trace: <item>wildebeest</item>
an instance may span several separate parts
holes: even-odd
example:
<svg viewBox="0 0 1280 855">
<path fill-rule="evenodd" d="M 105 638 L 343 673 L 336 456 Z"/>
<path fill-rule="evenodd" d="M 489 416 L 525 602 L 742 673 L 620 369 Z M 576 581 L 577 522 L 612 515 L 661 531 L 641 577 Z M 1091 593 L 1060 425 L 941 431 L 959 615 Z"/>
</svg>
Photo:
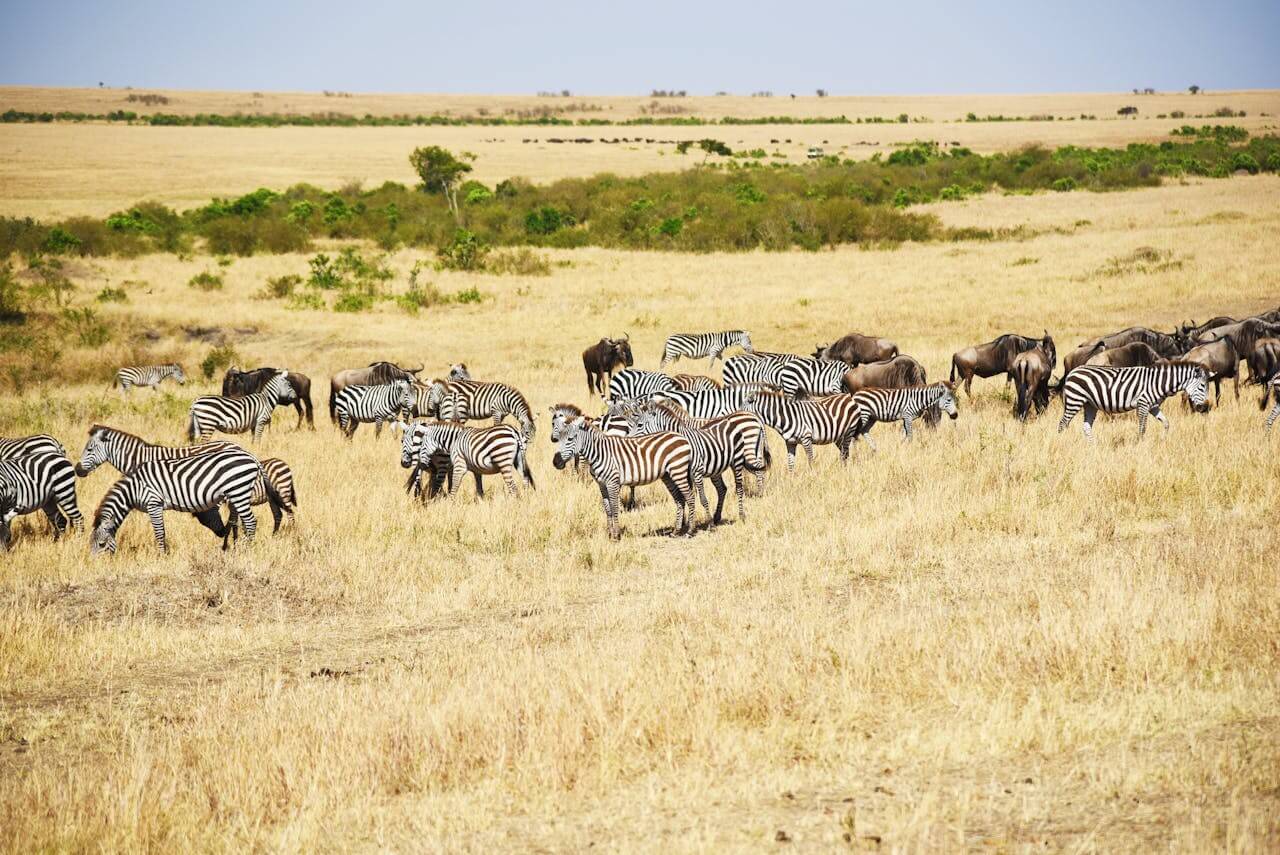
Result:
<svg viewBox="0 0 1280 855">
<path fill-rule="evenodd" d="M 448 375 L 448 381 L 468 380 L 473 379 L 465 363 L 455 363 L 450 368 Z"/>
<path fill-rule="evenodd" d="M 1168 359 L 1176 358 L 1191 346 L 1190 340 L 1178 330 L 1167 334 L 1144 327 L 1131 327 L 1119 332 L 1087 340 L 1079 345 L 1064 358 L 1063 363 L 1064 372 L 1063 381 L 1072 370 L 1084 364 L 1101 349 L 1112 349 L 1122 347 L 1133 342 L 1141 342 L 1147 344 L 1163 358 Z"/>
<path fill-rule="evenodd" d="M 1231 377 L 1233 381 L 1236 399 L 1239 399 L 1239 373 L 1238 368 L 1240 359 L 1232 339 L 1226 335 L 1212 341 L 1198 345 L 1179 358 L 1182 361 L 1195 363 L 1204 367 L 1210 380 L 1215 385 L 1215 406 L 1220 402 L 1220 394 L 1221 380 L 1225 377 Z"/>
<path fill-rule="evenodd" d="M 885 361 L 891 359 L 899 354 L 898 346 L 893 342 L 885 338 L 851 333 L 828 345 L 817 345 L 812 358 L 844 361 L 852 366 L 868 363 Z"/>
<path fill-rule="evenodd" d="M 222 386 L 222 395 L 229 397 L 259 393 L 280 369 L 270 367 L 262 367 L 243 372 L 235 366 L 231 366 L 225 373 Z M 310 393 L 311 381 L 308 376 L 294 372 L 288 372 L 285 378 L 296 394 L 293 404 L 298 416 L 298 421 L 295 429 L 301 427 L 304 417 L 310 427 L 314 429 L 313 407 Z"/>
<path fill-rule="evenodd" d="M 1229 338 L 1235 348 L 1237 359 L 1244 359 L 1251 353 L 1261 338 L 1280 336 L 1280 325 L 1255 317 L 1213 329 L 1201 335 L 1197 342 L 1201 344 L 1208 343 L 1220 338 Z"/>
<path fill-rule="evenodd" d="M 589 393 L 604 395 L 609 381 L 618 367 L 633 367 L 634 362 L 628 333 L 623 338 L 617 339 L 605 337 L 583 351 L 582 358 L 587 380 Z"/>
<path fill-rule="evenodd" d="M 1181 324 L 1178 329 L 1179 333 L 1194 341 L 1202 334 L 1207 331 L 1227 325 L 1236 323 L 1237 319 L 1226 316 L 1218 316 L 1202 324 L 1197 325 L 1193 320 Z"/>
<path fill-rule="evenodd" d="M 925 368 L 913 357 L 904 354 L 895 356 L 887 360 L 868 363 L 851 368 L 845 373 L 843 383 L 845 390 L 851 393 L 870 388 L 898 388 L 912 386 L 926 385 L 927 380 Z"/>
<path fill-rule="evenodd" d="M 1014 358 L 1019 354 L 1046 342 L 1053 344 L 1046 329 L 1044 339 L 1038 339 L 1011 333 L 1003 334 L 990 342 L 965 348 L 953 354 L 949 381 L 955 383 L 958 378 L 963 381 L 966 395 L 971 397 L 971 385 L 973 377 L 988 378 L 1004 373 L 1008 383 L 1012 378 L 1011 369 Z"/>
<path fill-rule="evenodd" d="M 1015 413 L 1019 419 L 1025 421 L 1032 404 L 1038 413 L 1042 413 L 1048 406 L 1050 390 L 1049 386 L 1051 374 L 1056 365 L 1056 349 L 1052 338 L 1046 334 L 1045 338 L 1034 347 L 1015 355 L 1008 371 L 1015 383 L 1017 394 Z"/>
<path fill-rule="evenodd" d="M 414 369 L 405 369 L 391 362 L 379 361 L 370 364 L 364 368 L 339 370 L 331 377 L 331 391 L 329 401 L 329 410 L 332 422 L 338 422 L 334 406 L 336 395 L 348 386 L 357 385 L 385 385 L 401 379 L 407 380 L 411 383 L 417 380 L 416 375 L 423 370 L 424 365 Z"/>
<path fill-rule="evenodd" d="M 1145 342 L 1132 342 L 1117 348 L 1109 349 L 1100 349 L 1084 363 L 1090 365 L 1107 365 L 1115 367 L 1154 366 L 1162 357 Z"/>
<path fill-rule="evenodd" d="M 1269 337 L 1258 340 L 1252 352 L 1248 355 L 1247 360 L 1249 375 L 1247 382 L 1260 384 L 1265 387 L 1273 377 L 1280 373 L 1280 338 Z M 1269 391 L 1264 391 L 1261 407 L 1265 409 L 1269 395 Z"/>
</svg>

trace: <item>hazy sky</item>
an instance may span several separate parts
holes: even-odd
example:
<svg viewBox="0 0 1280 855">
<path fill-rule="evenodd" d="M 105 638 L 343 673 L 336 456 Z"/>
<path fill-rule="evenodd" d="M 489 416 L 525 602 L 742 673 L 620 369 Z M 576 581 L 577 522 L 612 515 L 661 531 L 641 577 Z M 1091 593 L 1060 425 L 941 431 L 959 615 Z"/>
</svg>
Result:
<svg viewBox="0 0 1280 855">
<path fill-rule="evenodd" d="M 871 3 L 792 0 L 771 3 L 646 0 L 577 2 L 391 2 L 310 0 L 119 2 L 76 0 L 0 0 L 0 83 L 70 86 L 118 86 L 256 90 L 341 90 L 367 92 L 528 93 L 569 88 L 576 94 L 646 94 L 653 88 L 688 89 L 690 93 L 811 92 L 819 86 L 840 94 L 1114 91 L 1149 86 L 1168 91 L 1195 83 L 1210 89 L 1280 87 L 1280 0 L 1249 2 L 1165 2 L 884 0 Z"/>
</svg>

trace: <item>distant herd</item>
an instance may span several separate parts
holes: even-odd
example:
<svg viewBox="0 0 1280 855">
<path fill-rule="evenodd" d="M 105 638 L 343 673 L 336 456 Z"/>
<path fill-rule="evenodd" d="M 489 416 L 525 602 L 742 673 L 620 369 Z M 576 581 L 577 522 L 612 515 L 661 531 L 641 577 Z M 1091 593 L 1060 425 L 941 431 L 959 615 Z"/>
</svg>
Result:
<svg viewBox="0 0 1280 855">
<path fill-rule="evenodd" d="M 696 498 L 714 525 L 722 521 L 729 472 L 734 480 L 739 519 L 745 519 L 747 474 L 762 492 L 770 459 L 766 433 L 777 433 L 786 447 L 789 471 L 801 447 L 812 462 L 815 445 L 834 445 L 846 461 L 853 446 L 878 422 L 900 422 L 907 440 L 917 418 L 934 427 L 943 415 L 958 418 L 957 387 L 970 396 L 973 379 L 1003 376 L 1016 387 L 1015 417 L 1022 420 L 1046 410 L 1053 394 L 1064 399 L 1059 432 L 1081 413 L 1084 433 L 1091 439 L 1096 413 L 1136 411 L 1140 437 L 1150 416 L 1169 428 L 1162 404 L 1181 392 L 1195 411 L 1207 411 L 1210 381 L 1220 404 L 1222 380 L 1230 379 L 1238 399 L 1241 381 L 1263 387 L 1261 409 L 1276 401 L 1264 422 L 1268 430 L 1280 415 L 1280 308 L 1245 318 L 1217 317 L 1203 324 L 1184 323 L 1168 333 L 1137 326 L 1079 343 L 1062 358 L 1063 376 L 1053 380 L 1059 357 L 1052 337 L 1009 334 L 955 351 L 948 381 L 929 383 L 924 366 L 887 338 L 853 333 L 806 355 L 756 350 L 747 330 L 671 335 L 666 341 L 657 371 L 636 369 L 629 336 L 599 339 L 581 353 L 589 396 L 604 398 L 604 411 L 596 417 L 567 402 L 550 407 L 554 467 L 588 471 L 599 487 L 610 537 L 620 536 L 621 490 L 661 481 L 675 503 L 674 535 L 693 532 Z M 92 425 L 79 462 L 73 465 L 59 439 L 44 434 L 0 440 L 0 547 L 9 548 L 13 519 L 42 510 L 55 536 L 85 528 L 76 497 L 77 480 L 107 462 L 121 474 L 95 510 L 90 537 L 91 552 L 115 552 L 117 530 L 134 509 L 148 516 L 159 548 L 166 549 L 165 511 L 188 512 L 229 546 L 242 530 L 249 541 L 257 530 L 252 506 L 268 504 L 277 528 L 299 505 L 292 469 L 280 458 L 260 458 L 231 441 L 212 441 L 214 434 L 245 434 L 259 441 L 277 406 L 294 406 L 298 427 L 315 428 L 309 377 L 286 369 L 227 370 L 220 395 L 199 396 L 191 404 L 186 427 L 191 446 L 163 446 L 106 425 Z M 535 483 L 527 458 L 535 429 L 534 413 L 523 393 L 506 383 L 474 380 L 465 364 L 454 364 L 444 379 L 421 382 L 418 369 L 379 361 L 331 376 L 328 414 L 348 441 L 362 423 L 401 430 L 401 466 L 412 471 L 405 488 L 427 500 L 442 494 L 455 495 L 468 472 L 483 496 L 483 475 L 500 475 L 511 494 Z M 187 380 L 181 365 L 122 366 L 113 383 L 127 397 L 131 389 Z M 705 375 L 666 372 L 677 361 L 703 358 L 723 361 L 722 380 Z M 717 489 L 713 512 L 704 493 L 706 479 Z M 724 359 L 730 347 L 742 353 Z"/>
</svg>

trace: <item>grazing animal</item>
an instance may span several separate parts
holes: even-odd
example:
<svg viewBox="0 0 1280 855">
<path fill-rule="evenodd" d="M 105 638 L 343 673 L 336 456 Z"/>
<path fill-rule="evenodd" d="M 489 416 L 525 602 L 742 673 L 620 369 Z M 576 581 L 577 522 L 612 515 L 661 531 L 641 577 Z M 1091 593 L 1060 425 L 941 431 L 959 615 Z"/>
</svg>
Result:
<svg viewBox="0 0 1280 855">
<path fill-rule="evenodd" d="M 964 384 L 966 396 L 971 398 L 971 386 L 973 377 L 988 378 L 1004 373 L 1008 383 L 1013 378 L 1011 370 L 1014 359 L 1018 354 L 1028 351 L 1042 343 L 1052 341 L 1046 330 L 1045 336 L 1041 339 L 1009 333 L 1004 334 L 989 342 L 964 348 L 954 353 L 951 362 L 950 381 L 954 383 L 959 378 Z"/>
<path fill-rule="evenodd" d="M 864 415 L 853 395 L 842 394 L 813 399 L 797 400 L 778 393 L 756 391 L 749 395 L 748 409 L 758 415 L 765 424 L 779 434 L 786 446 L 788 472 L 794 472 L 797 445 L 803 446 L 810 465 L 814 462 L 813 445 L 836 444 L 842 460 L 847 460 L 850 443 L 857 439 L 858 429 Z"/>
<path fill-rule="evenodd" d="M 635 365 L 629 340 L 629 333 L 622 339 L 602 338 L 595 344 L 585 349 L 582 354 L 583 365 L 586 374 L 589 394 L 597 394 L 604 395 L 616 369 L 620 368 L 628 368 Z"/>
<path fill-rule="evenodd" d="M 614 539 L 620 538 L 618 521 L 621 486 L 639 486 L 662 480 L 676 505 L 676 521 L 672 534 L 686 534 L 691 530 L 693 511 L 693 493 L 690 474 L 693 452 L 689 440 L 675 433 L 660 433 L 637 437 L 615 437 L 606 435 L 580 417 L 565 426 L 552 464 L 562 470 L 570 459 L 580 458 L 586 463 L 600 490 L 607 519 L 609 536 Z"/>
<path fill-rule="evenodd" d="M 1280 370 L 1280 338 L 1273 338 L 1269 337 L 1258 340 L 1248 358 L 1249 378 L 1247 382 L 1259 384 L 1267 387 L 1271 380 Z M 1264 394 L 1260 407 L 1265 409 L 1269 396 L 1269 389 Z"/>
<path fill-rule="evenodd" d="M 448 380 L 452 381 L 463 380 L 469 380 L 473 379 L 465 363 L 456 363 L 450 367 L 448 375 Z"/>
<path fill-rule="evenodd" d="M 690 478 L 705 512 L 711 515 L 714 524 L 720 524 L 727 489 L 723 479 L 723 471 L 730 468 L 734 479 L 740 520 L 745 520 L 745 493 L 743 473 L 753 471 L 762 487 L 762 474 L 767 466 L 765 427 L 758 415 L 748 411 L 739 411 L 711 421 L 692 419 L 676 408 L 661 402 L 652 402 L 631 412 L 629 416 L 633 434 L 642 435 L 663 432 L 677 433 L 689 440 L 693 454 L 690 469 Z M 710 477 L 717 492 L 716 510 L 712 515 L 706 498 L 704 481 Z"/>
<path fill-rule="evenodd" d="M 901 421 L 904 437 L 909 441 L 912 437 L 912 422 L 927 411 L 935 408 L 946 412 L 954 421 L 958 416 L 958 407 L 954 395 L 955 386 L 949 380 L 925 386 L 898 388 L 870 388 L 854 393 L 853 397 L 863 411 L 862 421 L 858 428 L 857 436 L 866 435 L 876 422 Z M 868 435 L 868 443 L 875 448 Z"/>
<path fill-rule="evenodd" d="M 216 430 L 230 435 L 251 431 L 254 442 L 261 439 L 262 434 L 269 425 L 275 407 L 291 403 L 296 400 L 296 392 L 287 379 L 288 371 L 281 369 L 263 387 L 260 392 L 240 397 L 227 397 L 216 395 L 198 397 L 191 405 L 188 426 L 188 438 L 193 441 L 208 441 Z"/>
<path fill-rule="evenodd" d="M 389 362 L 381 361 L 372 363 L 364 368 L 343 370 L 335 373 L 331 379 L 331 391 L 329 401 L 329 408 L 331 419 L 336 424 L 338 420 L 335 407 L 337 394 L 348 386 L 358 385 L 369 386 L 389 384 L 397 380 L 416 381 L 418 373 L 422 371 L 424 366 L 414 369 L 406 369 Z"/>
<path fill-rule="evenodd" d="M 280 370 L 272 367 L 263 367 L 244 372 L 234 366 L 227 370 L 223 380 L 222 395 L 226 397 L 243 396 L 260 392 Z M 311 381 L 308 376 L 294 372 L 286 372 L 287 381 L 294 391 L 296 396 L 293 402 L 298 418 L 296 429 L 302 426 L 304 417 L 309 427 L 314 430 L 314 416 L 311 395 Z"/>
<path fill-rule="evenodd" d="M 1193 320 L 1179 325 L 1178 332 L 1193 342 L 1201 335 L 1207 331 L 1238 322 L 1235 318 L 1224 316 L 1218 316 L 1205 323 L 1197 325 Z"/>
<path fill-rule="evenodd" d="M 534 436 L 535 426 L 532 411 L 524 395 L 511 386 L 499 382 L 457 381 L 448 382 L 434 381 L 428 391 L 428 409 L 442 420 L 458 422 L 493 418 L 494 425 L 501 424 L 506 415 L 511 415 L 520 425 L 527 440 Z"/>
<path fill-rule="evenodd" d="M 1092 365 L 1103 365 L 1115 367 L 1127 367 L 1148 366 L 1156 364 L 1163 358 L 1145 342 L 1136 341 L 1116 348 L 1098 350 L 1083 364 Z"/>
<path fill-rule="evenodd" d="M 1272 323 L 1260 318 L 1250 318 L 1229 325 L 1225 325 L 1203 333 L 1197 341 L 1202 344 L 1222 338 L 1229 338 L 1234 346 L 1238 359 L 1244 359 L 1254 350 L 1258 341 L 1264 338 L 1280 336 L 1280 324 Z"/>
<path fill-rule="evenodd" d="M 839 360 L 797 358 L 784 363 L 777 374 L 777 384 L 785 394 L 795 397 L 809 397 L 835 394 L 843 391 L 844 377 L 850 369 L 848 364 Z"/>
<path fill-rule="evenodd" d="M 120 368 L 117 372 L 113 381 L 112 388 L 119 387 L 123 395 L 127 395 L 131 387 L 151 387 L 154 391 L 158 391 L 158 387 L 164 379 L 171 377 L 180 385 L 185 385 L 185 375 L 181 366 L 177 364 L 165 364 L 149 366 L 129 366 Z"/>
<path fill-rule="evenodd" d="M 603 416 L 596 418 L 584 415 L 583 411 L 574 404 L 562 403 L 550 408 L 551 418 L 550 440 L 554 443 L 559 441 L 566 425 L 578 417 L 584 418 L 587 424 L 595 427 L 607 435 L 620 436 L 630 436 L 630 427 L 623 407 L 615 405 L 609 407 Z"/>
<path fill-rule="evenodd" d="M 631 368 L 627 368 L 612 377 L 608 384 L 608 401 L 629 401 L 645 399 L 658 392 L 675 391 L 678 387 L 671 377 L 663 373 Z"/>
<path fill-rule="evenodd" d="M 153 461 L 142 464 L 115 482 L 102 499 L 95 514 L 91 539 L 91 552 L 116 552 L 116 532 L 132 510 L 144 511 L 149 517 L 157 544 L 162 552 L 167 552 L 163 514 L 166 509 L 190 513 L 203 525 L 223 540 L 223 549 L 227 549 L 229 537 L 238 535 L 237 524 L 223 523 L 218 508 L 225 501 L 230 507 L 231 519 L 243 526 L 246 538 L 252 542 L 256 532 L 256 521 L 251 506 L 255 486 L 263 477 L 262 465 L 246 450 L 230 445 L 224 449 L 183 458 Z M 273 489 L 269 481 L 265 481 L 269 492 Z"/>
<path fill-rule="evenodd" d="M 1203 410 L 1207 405 L 1207 374 L 1202 365 L 1177 361 L 1148 367 L 1081 366 L 1070 373 L 1063 382 L 1064 412 L 1058 428 L 1061 433 L 1079 411 L 1084 411 L 1083 429 L 1087 438 L 1093 440 L 1092 425 L 1098 412 L 1116 413 L 1131 410 L 1137 410 L 1140 438 L 1144 435 L 1148 414 L 1152 415 L 1168 428 L 1170 424 L 1161 409 L 1164 399 L 1180 391 L 1185 391 L 1196 409 Z"/>
<path fill-rule="evenodd" d="M 1191 347 L 1191 341 L 1179 329 L 1170 334 L 1161 333 L 1145 327 L 1131 327 L 1116 333 L 1091 339 L 1080 344 L 1063 359 L 1064 374 L 1058 385 L 1059 391 L 1067 376 L 1076 368 L 1083 365 L 1099 351 L 1119 348 L 1134 342 L 1139 342 L 1147 344 L 1164 359 L 1174 359 Z"/>
<path fill-rule="evenodd" d="M 91 427 L 80 459 L 75 467 L 75 475 L 85 478 L 104 463 L 110 464 L 122 474 L 128 474 L 142 464 L 156 460 L 178 459 L 238 447 L 229 442 L 215 442 L 184 447 L 172 447 L 150 443 L 133 434 L 114 428 L 96 424 Z M 273 531 L 278 531 L 282 518 L 282 512 L 293 516 L 297 501 L 292 472 L 286 464 L 276 457 L 262 460 L 265 481 L 261 479 L 255 486 L 252 505 L 268 503 L 275 523 Z M 267 490 L 266 481 L 271 482 L 272 490 Z M 283 504 L 276 504 L 277 496 Z"/>
<path fill-rule="evenodd" d="M 812 358 L 840 361 L 852 366 L 891 359 L 899 354 L 898 346 L 887 338 L 850 333 L 829 345 L 817 345 Z"/>
<path fill-rule="evenodd" d="M 723 359 L 723 352 L 729 347 L 736 345 L 749 353 L 754 352 L 748 331 L 742 329 L 708 333 L 683 333 L 670 336 L 665 343 L 660 368 L 665 368 L 682 357 L 694 358 L 709 357 L 709 367 L 713 366 L 716 359 Z"/>
<path fill-rule="evenodd" d="M 361 423 L 373 423 L 375 427 L 375 438 L 379 437 L 383 424 L 396 421 L 401 412 L 410 410 L 416 404 L 410 381 L 401 379 L 388 384 L 348 386 L 339 392 L 334 403 L 339 428 L 349 441 Z"/>
<path fill-rule="evenodd" d="M 748 383 L 762 383 L 777 387 L 781 385 L 781 377 L 783 368 L 792 361 L 805 358 L 789 354 L 763 356 L 759 354 L 735 356 L 725 361 L 722 373 L 725 386 L 738 385 Z"/>
<path fill-rule="evenodd" d="M 7 460 L 38 452 L 56 453 L 65 456 L 65 447 L 55 438 L 46 434 L 39 434 L 30 436 L 14 438 L 0 438 L 0 460 Z"/>
<path fill-rule="evenodd" d="M 438 460 L 449 468 L 449 497 L 455 496 L 467 471 L 473 472 L 478 496 L 484 496 L 482 475 L 501 474 L 511 495 L 518 494 L 518 476 L 522 475 L 532 489 L 536 486 L 526 458 L 526 438 L 515 428 L 509 425 L 500 425 L 484 428 L 474 428 L 452 423 L 415 424 L 402 438 L 402 468 L 415 468 L 409 483 L 415 484 L 422 470 L 433 471 Z"/>
<path fill-rule="evenodd" d="M 680 391 L 707 391 L 721 389 L 721 384 L 712 377 L 702 375 L 676 374 L 670 377 Z"/>
<path fill-rule="evenodd" d="M 1048 336 L 1032 349 L 1016 354 L 1008 372 L 1014 379 L 1017 395 L 1015 413 L 1020 420 L 1025 421 L 1030 409 L 1034 405 L 1038 414 L 1043 412 L 1048 406 L 1050 394 L 1050 379 L 1056 364 L 1056 351 L 1052 338 Z"/>
<path fill-rule="evenodd" d="M 1239 364 L 1240 358 L 1233 341 L 1230 337 L 1224 336 L 1210 342 L 1197 345 L 1181 357 L 1181 361 L 1195 363 L 1204 367 L 1209 379 L 1215 385 L 1215 406 L 1220 404 L 1221 380 L 1226 376 L 1233 380 L 1235 399 L 1239 400 Z"/>
<path fill-rule="evenodd" d="M 15 459 L 0 461 L 0 548 L 7 550 L 11 540 L 10 523 L 17 516 L 42 510 L 53 527 L 55 539 L 59 538 L 70 524 L 78 532 L 83 530 L 83 519 L 77 505 L 75 473 L 69 460 L 60 453 L 38 451 Z"/>
<path fill-rule="evenodd" d="M 679 390 L 662 393 L 653 397 L 681 407 L 689 416 L 699 419 L 711 419 L 721 417 L 737 410 L 745 409 L 752 392 L 770 391 L 774 392 L 781 391 L 775 386 L 759 383 L 737 383 L 720 388 L 698 391 Z"/>
<path fill-rule="evenodd" d="M 871 388 L 895 388 L 925 385 L 927 381 L 927 374 L 922 364 L 909 355 L 899 355 L 888 360 L 860 365 L 847 371 L 843 378 L 843 390 L 852 393 Z"/>
</svg>

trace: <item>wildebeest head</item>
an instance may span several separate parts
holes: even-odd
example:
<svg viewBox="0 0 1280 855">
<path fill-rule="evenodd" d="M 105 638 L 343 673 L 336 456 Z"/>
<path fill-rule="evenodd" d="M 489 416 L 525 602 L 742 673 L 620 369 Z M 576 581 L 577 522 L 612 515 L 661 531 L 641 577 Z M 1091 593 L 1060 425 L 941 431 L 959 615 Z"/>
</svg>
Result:
<svg viewBox="0 0 1280 855">
<path fill-rule="evenodd" d="M 1044 337 L 1039 341 L 1039 346 L 1046 354 L 1051 370 L 1056 364 L 1056 345 L 1051 335 L 1045 330 Z"/>
<path fill-rule="evenodd" d="M 812 359 L 823 359 L 830 345 L 817 344 L 813 353 L 812 354 Z"/>
<path fill-rule="evenodd" d="M 625 367 L 631 367 L 635 364 L 629 339 L 629 333 L 625 333 L 623 338 L 619 339 L 609 339 L 612 347 L 612 351 L 616 361 L 621 361 Z"/>
</svg>

